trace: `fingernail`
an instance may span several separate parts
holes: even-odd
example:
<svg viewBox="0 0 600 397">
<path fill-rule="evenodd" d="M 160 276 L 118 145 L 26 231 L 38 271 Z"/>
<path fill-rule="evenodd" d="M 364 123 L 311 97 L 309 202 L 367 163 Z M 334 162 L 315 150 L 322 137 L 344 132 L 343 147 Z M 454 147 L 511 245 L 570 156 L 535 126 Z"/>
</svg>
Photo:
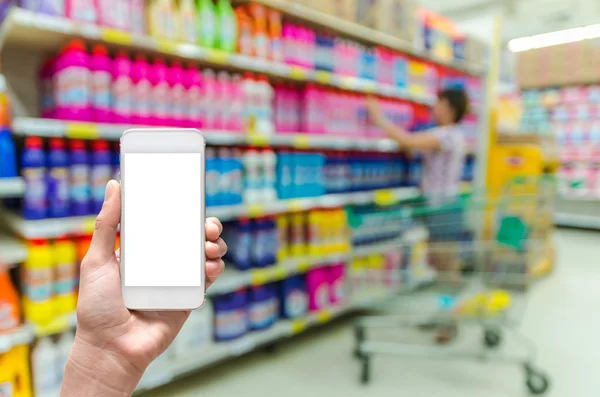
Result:
<svg viewBox="0 0 600 397">
<path fill-rule="evenodd" d="M 113 193 L 114 189 L 112 180 L 110 180 L 107 184 L 105 192 L 105 196 L 104 201 L 109 201 Z"/>
</svg>

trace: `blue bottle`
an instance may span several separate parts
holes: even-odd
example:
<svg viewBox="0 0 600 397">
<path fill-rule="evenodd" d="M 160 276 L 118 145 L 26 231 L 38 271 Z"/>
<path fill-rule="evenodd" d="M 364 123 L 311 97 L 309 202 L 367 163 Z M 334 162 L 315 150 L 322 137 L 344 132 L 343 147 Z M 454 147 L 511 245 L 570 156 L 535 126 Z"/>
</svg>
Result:
<svg viewBox="0 0 600 397">
<path fill-rule="evenodd" d="M 277 261 L 277 253 L 279 245 L 279 234 L 276 223 L 274 218 L 270 217 L 264 218 L 264 241 L 265 247 L 264 256 L 264 262 L 266 266 L 274 265 Z"/>
<path fill-rule="evenodd" d="M 232 200 L 232 180 L 233 164 L 231 150 L 227 148 L 221 148 L 218 150 L 219 172 L 220 172 L 217 196 L 217 201 L 219 205 L 230 205 Z"/>
<path fill-rule="evenodd" d="M 23 214 L 24 218 L 30 220 L 43 219 L 47 217 L 47 185 L 46 164 L 47 162 L 46 155 L 43 149 L 43 143 L 40 137 L 28 137 L 25 141 L 25 146 L 23 151 L 21 160 L 22 168 L 22 174 L 25 184 L 25 191 L 23 199 Z"/>
<path fill-rule="evenodd" d="M 10 131 L 7 127 L 2 127 L 0 130 L 0 178 L 12 178 L 18 176 L 17 167 L 17 162 L 15 146 Z"/>
<path fill-rule="evenodd" d="M 312 155 L 312 168 L 313 182 L 314 190 L 311 196 L 316 197 L 326 194 L 325 180 L 324 171 L 326 160 L 326 156 L 322 153 L 316 153 Z"/>
<path fill-rule="evenodd" d="M 267 225 L 264 218 L 258 218 L 253 221 L 251 255 L 251 262 L 253 267 L 258 268 L 263 268 L 268 266 L 267 259 L 268 256 L 266 252 L 268 248 L 268 236 Z"/>
<path fill-rule="evenodd" d="M 219 204 L 219 180 L 220 178 L 219 161 L 216 156 L 214 148 L 207 148 L 205 153 L 206 179 L 206 205 L 209 207 L 215 206 Z"/>
<path fill-rule="evenodd" d="M 278 318 L 278 300 L 275 288 L 271 283 L 267 285 L 251 287 L 248 296 L 248 308 L 250 329 L 255 330 L 263 330 L 268 328 L 276 322 Z"/>
<path fill-rule="evenodd" d="M 408 186 L 412 187 L 416 187 L 420 186 L 422 175 L 422 155 L 418 154 L 410 161 L 408 168 Z"/>
<path fill-rule="evenodd" d="M 65 143 L 63 139 L 59 138 L 54 138 L 50 140 L 50 150 L 48 158 L 49 173 L 48 184 L 48 211 L 49 217 L 57 218 L 70 216 L 69 189 L 69 157 L 65 149 Z"/>
<path fill-rule="evenodd" d="M 70 143 L 70 156 L 69 160 L 70 168 L 69 172 L 70 190 L 69 194 L 71 206 L 71 216 L 78 216 L 89 215 L 91 212 L 91 197 L 90 174 L 90 157 L 83 140 L 72 140 Z"/>
<path fill-rule="evenodd" d="M 92 204 L 91 208 L 92 214 L 98 214 L 102 207 L 104 200 L 106 186 L 112 175 L 112 160 L 108 142 L 99 140 L 93 142 L 92 149 L 92 157 L 90 173 Z"/>
<path fill-rule="evenodd" d="M 293 319 L 300 318 L 306 315 L 308 308 L 308 295 L 305 281 L 303 275 L 298 275 L 284 280 L 279 284 L 281 305 L 280 306 L 280 314 L 282 318 L 289 319 Z"/>
<path fill-rule="evenodd" d="M 235 241 L 232 248 L 233 254 L 233 261 L 236 268 L 243 271 L 251 268 L 252 266 L 253 229 L 252 225 L 249 219 L 245 218 L 241 218 L 236 226 Z"/>
<path fill-rule="evenodd" d="M 293 171 L 293 154 L 288 151 L 284 150 L 277 154 L 277 193 L 279 199 L 287 199 L 291 198 L 294 190 L 293 184 L 294 180 Z"/>
<path fill-rule="evenodd" d="M 226 341 L 235 339 L 240 337 L 247 333 L 249 329 L 247 306 L 248 302 L 247 295 L 245 290 L 240 290 L 232 293 L 220 296 L 214 298 L 213 303 L 215 319 L 215 325 L 214 329 L 216 341 Z"/>
<path fill-rule="evenodd" d="M 118 142 L 114 145 L 112 155 L 112 178 L 117 181 L 120 181 L 120 146 Z"/>
<path fill-rule="evenodd" d="M 231 175 L 231 190 L 230 205 L 237 205 L 243 203 L 243 188 L 244 190 L 243 171 L 244 167 L 241 158 L 241 151 L 238 149 L 234 149 L 232 152 Z"/>
</svg>

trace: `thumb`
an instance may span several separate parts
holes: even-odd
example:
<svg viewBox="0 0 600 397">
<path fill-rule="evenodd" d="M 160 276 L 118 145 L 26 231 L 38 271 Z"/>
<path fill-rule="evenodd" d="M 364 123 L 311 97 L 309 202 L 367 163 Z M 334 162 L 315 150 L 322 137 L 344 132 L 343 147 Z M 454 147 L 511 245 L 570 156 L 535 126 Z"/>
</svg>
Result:
<svg viewBox="0 0 600 397">
<path fill-rule="evenodd" d="M 95 229 L 87 256 L 92 265 L 99 266 L 105 264 L 114 254 L 114 250 L 116 242 L 116 236 L 117 228 L 120 222 L 121 210 L 120 184 L 114 180 L 110 180 L 107 184 L 104 203 L 100 212 L 96 219 Z"/>
</svg>

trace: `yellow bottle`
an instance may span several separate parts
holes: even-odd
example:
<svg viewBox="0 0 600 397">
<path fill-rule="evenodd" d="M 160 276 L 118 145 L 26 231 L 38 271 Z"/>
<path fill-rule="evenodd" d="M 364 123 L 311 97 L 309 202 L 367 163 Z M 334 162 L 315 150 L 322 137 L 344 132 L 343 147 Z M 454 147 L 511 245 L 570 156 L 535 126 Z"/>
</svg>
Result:
<svg viewBox="0 0 600 397">
<path fill-rule="evenodd" d="M 53 246 L 55 264 L 54 271 L 53 284 L 54 304 L 56 315 L 62 315 L 71 313 L 75 311 L 77 302 L 77 294 L 76 290 L 78 273 L 77 268 L 77 253 L 75 243 L 71 240 L 66 238 L 56 239 Z"/>
<path fill-rule="evenodd" d="M 290 236 L 291 252 L 294 257 L 302 256 L 306 255 L 306 230 L 305 232 L 306 224 L 306 217 L 305 213 L 293 213 L 290 217 Z"/>
<path fill-rule="evenodd" d="M 147 24 L 150 35 L 158 38 L 170 40 L 175 40 L 179 39 L 177 18 L 176 17 L 177 13 L 175 7 L 174 1 L 170 0 L 150 0 L 147 9 Z"/>
<path fill-rule="evenodd" d="M 283 261 L 289 257 L 290 253 L 290 233 L 289 226 L 290 228 L 290 223 L 286 214 L 281 215 L 277 216 L 276 221 L 278 233 L 278 247 L 277 258 L 278 262 Z"/>
<path fill-rule="evenodd" d="M 23 303 L 25 317 L 26 319 L 39 325 L 45 325 L 51 322 L 55 316 L 52 297 L 53 275 L 54 266 L 53 253 L 51 248 L 47 241 L 43 240 L 33 240 L 28 245 L 28 258 L 23 264 L 21 271 L 22 283 L 24 292 Z"/>
<path fill-rule="evenodd" d="M 322 216 L 320 211 L 316 210 L 313 210 L 308 213 L 307 221 L 308 223 L 308 254 L 312 256 L 317 256 L 323 254 L 323 247 L 324 249 L 321 230 L 322 226 Z"/>
<path fill-rule="evenodd" d="M 186 43 L 195 44 L 198 40 L 199 31 L 198 22 L 198 15 L 195 0 L 180 0 L 179 2 L 178 19 L 180 28 L 179 31 L 181 41 Z"/>
<path fill-rule="evenodd" d="M 6 352 L 0 353 L 0 392 L 4 392 L 0 396 L 17 397 L 32 397 L 31 382 L 29 368 L 29 350 L 27 346 L 16 346 Z"/>
</svg>

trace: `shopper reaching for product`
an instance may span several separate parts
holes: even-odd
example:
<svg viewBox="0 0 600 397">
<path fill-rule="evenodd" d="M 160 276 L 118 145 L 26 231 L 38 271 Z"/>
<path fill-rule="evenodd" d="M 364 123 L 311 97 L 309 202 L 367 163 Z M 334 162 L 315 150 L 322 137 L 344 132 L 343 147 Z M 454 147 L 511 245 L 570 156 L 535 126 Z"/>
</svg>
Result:
<svg viewBox="0 0 600 397">
<path fill-rule="evenodd" d="M 189 311 L 147 312 L 129 311 L 125 306 L 121 293 L 120 254 L 114 251 L 117 227 L 120 222 L 121 206 L 120 183 L 111 180 L 107 186 L 104 203 L 96 221 L 96 227 L 89 250 L 81 265 L 80 293 L 77 309 L 77 328 L 75 341 L 67 362 L 62 388 L 61 397 L 119 397 L 132 395 L 143 373 L 150 363 L 166 350 L 173 341 L 188 317 Z M 223 228 L 218 219 L 209 217 L 206 222 L 206 286 L 210 286 L 224 270 L 224 264 L 221 258 L 227 251 L 226 243 L 219 237 Z"/>
</svg>

